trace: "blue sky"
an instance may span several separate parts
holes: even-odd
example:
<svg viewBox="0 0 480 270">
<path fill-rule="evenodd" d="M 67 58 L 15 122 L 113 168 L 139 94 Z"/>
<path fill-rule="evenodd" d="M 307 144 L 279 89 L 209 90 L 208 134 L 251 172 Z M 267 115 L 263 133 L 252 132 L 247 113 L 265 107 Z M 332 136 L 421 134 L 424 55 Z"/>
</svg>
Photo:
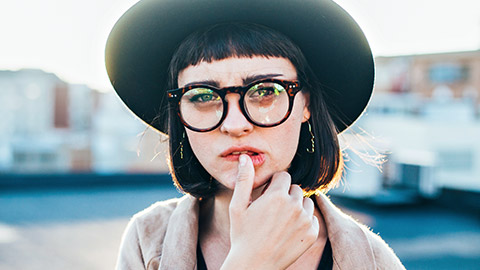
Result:
<svg viewBox="0 0 480 270">
<path fill-rule="evenodd" d="M 104 66 L 104 47 L 109 31 L 124 11 L 138 0 L 85 0 L 81 1 L 65 0 L 16 0 L 0 2 L 0 69 L 38 68 L 55 73 L 65 80 L 72 83 L 84 83 L 96 89 L 107 91 L 111 89 Z M 480 49 L 480 1 L 476 0 L 335 0 L 350 12 L 364 30 L 375 55 L 391 55 L 425 53 Z"/>
</svg>

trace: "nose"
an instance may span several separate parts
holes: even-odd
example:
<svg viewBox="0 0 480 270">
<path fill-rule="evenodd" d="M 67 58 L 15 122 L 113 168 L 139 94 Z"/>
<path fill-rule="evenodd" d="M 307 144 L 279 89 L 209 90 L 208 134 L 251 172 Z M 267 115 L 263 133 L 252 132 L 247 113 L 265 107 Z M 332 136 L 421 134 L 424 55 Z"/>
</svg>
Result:
<svg viewBox="0 0 480 270">
<path fill-rule="evenodd" d="M 249 133 L 253 130 L 254 126 L 249 122 L 243 114 L 239 104 L 240 95 L 236 94 L 229 94 L 225 97 L 228 104 L 227 115 L 220 127 L 220 131 L 225 134 L 232 136 L 237 137 L 245 135 Z"/>
</svg>

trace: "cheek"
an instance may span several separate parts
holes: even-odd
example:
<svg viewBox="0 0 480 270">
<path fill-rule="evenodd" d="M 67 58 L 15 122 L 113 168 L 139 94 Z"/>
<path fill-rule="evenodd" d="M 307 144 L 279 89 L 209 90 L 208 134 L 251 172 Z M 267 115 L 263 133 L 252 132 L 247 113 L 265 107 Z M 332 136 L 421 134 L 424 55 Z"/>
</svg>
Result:
<svg viewBox="0 0 480 270">
<path fill-rule="evenodd" d="M 286 122 L 279 126 L 272 129 L 270 134 L 268 136 L 268 141 L 270 141 L 270 148 L 272 152 L 272 157 L 276 163 L 274 166 L 278 166 L 277 169 L 280 170 L 286 170 L 290 165 L 297 151 L 300 135 L 300 130 L 303 118 L 304 118 L 302 106 L 294 106 L 292 113 Z M 301 104 L 295 104 L 298 105 L 303 105 Z"/>
<path fill-rule="evenodd" d="M 206 134 L 199 134 L 191 131 L 187 131 L 187 135 L 189 143 L 193 151 L 193 152 L 197 158 L 201 163 L 203 159 L 204 161 L 204 156 L 207 156 L 209 152 L 209 147 L 211 147 L 212 146 L 208 144 L 209 139 L 207 138 L 209 137 L 204 135 Z"/>
<path fill-rule="evenodd" d="M 217 157 L 219 153 L 215 150 L 215 146 L 212 142 L 219 141 L 218 136 L 210 132 L 204 133 L 200 133 L 187 130 L 187 135 L 190 145 L 195 156 L 208 173 L 209 172 L 214 177 L 218 172 L 218 161 Z"/>
<path fill-rule="evenodd" d="M 195 156 L 206 171 L 224 186 L 230 189 L 234 188 L 236 176 L 238 172 L 237 169 L 237 163 L 222 161 L 219 157 L 220 152 L 218 148 L 216 149 L 212 142 L 221 142 L 221 135 L 214 133 L 198 133 L 191 131 L 187 131 L 187 135 L 190 145 Z"/>
</svg>

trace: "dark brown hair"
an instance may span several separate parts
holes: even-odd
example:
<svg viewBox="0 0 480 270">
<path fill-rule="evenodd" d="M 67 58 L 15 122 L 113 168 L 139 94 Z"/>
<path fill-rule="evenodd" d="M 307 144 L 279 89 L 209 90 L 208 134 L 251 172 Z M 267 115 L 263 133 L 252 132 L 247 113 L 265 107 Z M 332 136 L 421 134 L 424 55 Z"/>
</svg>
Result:
<svg viewBox="0 0 480 270">
<path fill-rule="evenodd" d="M 309 107 L 311 114 L 310 121 L 315 142 L 315 153 L 309 153 L 305 150 L 311 147 L 311 136 L 306 122 L 302 124 L 297 151 L 288 170 L 292 178 L 292 183 L 300 185 L 307 193 L 311 194 L 318 190 L 326 189 L 340 177 L 343 161 L 337 137 L 337 132 L 331 116 L 326 106 L 320 84 L 311 70 L 302 52 L 289 38 L 274 30 L 260 25 L 248 23 L 230 23 L 216 25 L 193 33 L 183 41 L 172 58 L 169 68 L 169 89 L 177 88 L 178 73 L 190 65 L 195 65 L 202 61 L 210 62 L 234 56 L 243 57 L 263 56 L 268 57 L 282 57 L 291 61 L 297 71 L 298 79 L 303 87 L 301 90 L 310 94 Z M 180 189 L 197 197 L 209 197 L 214 195 L 219 184 L 202 166 L 192 151 L 187 138 L 184 138 L 184 127 L 176 113 L 176 109 L 171 105 L 168 110 L 169 117 L 168 129 L 170 148 L 169 167 L 175 183 Z M 183 158 L 180 157 L 180 144 L 183 144 Z"/>
</svg>

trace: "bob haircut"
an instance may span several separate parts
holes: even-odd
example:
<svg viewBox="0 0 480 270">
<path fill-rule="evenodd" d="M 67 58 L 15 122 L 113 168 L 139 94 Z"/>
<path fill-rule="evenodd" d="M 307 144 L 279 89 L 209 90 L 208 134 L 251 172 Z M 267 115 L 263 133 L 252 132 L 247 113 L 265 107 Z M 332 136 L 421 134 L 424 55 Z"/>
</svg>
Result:
<svg viewBox="0 0 480 270">
<path fill-rule="evenodd" d="M 203 61 L 210 62 L 231 57 L 252 57 L 256 56 L 273 57 L 282 57 L 290 60 L 295 68 L 304 93 L 309 93 L 310 120 L 315 143 L 315 153 L 309 153 L 306 149 L 311 147 L 312 136 L 309 131 L 307 122 L 302 124 L 297 151 L 288 170 L 292 178 L 292 184 L 299 184 L 307 195 L 311 195 L 318 191 L 328 190 L 338 179 L 342 172 L 343 162 L 335 125 L 325 103 L 320 85 L 299 48 L 289 38 L 274 30 L 257 24 L 247 23 L 228 23 L 216 25 L 194 32 L 180 44 L 170 63 L 168 89 L 178 88 L 178 76 L 179 72 L 191 65 L 195 65 Z M 173 105 L 168 107 L 169 161 L 169 167 L 176 186 L 180 189 L 198 198 L 208 198 L 215 194 L 220 185 L 203 167 L 194 154 L 185 135 L 184 127 L 176 113 L 176 109 Z M 183 149 L 182 158 L 179 149 Z"/>
</svg>

